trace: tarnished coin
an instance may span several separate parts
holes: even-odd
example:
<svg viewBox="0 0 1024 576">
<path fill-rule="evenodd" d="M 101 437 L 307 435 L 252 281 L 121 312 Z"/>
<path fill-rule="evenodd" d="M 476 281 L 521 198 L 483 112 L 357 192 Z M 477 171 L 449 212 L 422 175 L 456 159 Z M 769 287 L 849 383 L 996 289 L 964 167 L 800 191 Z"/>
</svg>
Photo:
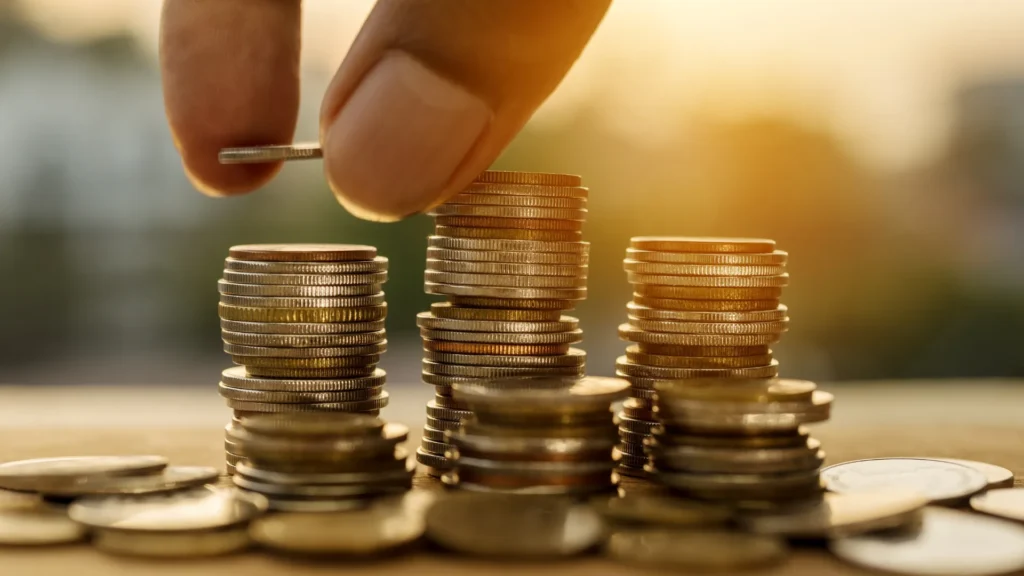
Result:
<svg viewBox="0 0 1024 576">
<path fill-rule="evenodd" d="M 821 477 L 827 490 L 838 493 L 898 488 L 916 491 L 933 503 L 945 503 L 961 501 L 985 488 L 988 483 L 985 475 L 973 468 L 946 461 L 915 458 L 880 458 L 852 461 L 830 466 L 822 470 Z"/>
<path fill-rule="evenodd" d="M 435 318 L 468 321 L 528 322 L 558 322 L 562 317 L 561 310 L 533 310 L 511 309 L 473 308 L 458 307 L 446 302 L 431 304 L 431 312 Z"/>
<path fill-rule="evenodd" d="M 646 524 L 682 527 L 702 527 L 723 525 L 733 517 L 732 511 L 725 507 L 671 497 L 646 494 L 627 494 L 624 496 L 602 497 L 591 500 L 591 505 L 605 518 L 614 522 L 632 524 Z"/>
<path fill-rule="evenodd" d="M 241 272 L 280 274 L 359 274 L 383 272 L 388 269 L 388 258 L 378 256 L 371 260 L 362 260 L 342 262 L 277 262 L 241 260 L 229 257 L 225 261 L 225 269 L 230 271 Z"/>
<path fill-rule="evenodd" d="M 365 509 L 336 513 L 308 514 L 286 513 L 267 516 L 254 521 L 249 530 L 253 540 L 265 547 L 286 552 L 308 554 L 374 555 L 410 544 L 421 537 L 425 528 L 424 517 L 400 506 L 375 504 Z"/>
<path fill-rule="evenodd" d="M 248 412 L 272 413 L 309 412 L 356 412 L 368 413 L 377 411 L 387 406 L 389 399 L 389 393 L 385 391 L 375 398 L 365 400 L 346 402 L 283 404 L 245 401 L 226 399 L 226 405 L 234 410 Z"/>
<path fill-rule="evenodd" d="M 350 308 L 358 308 L 376 306 L 384 304 L 384 295 L 381 291 L 370 295 L 330 298 L 302 298 L 243 296 L 235 296 L 223 294 L 220 297 L 220 304 L 242 307 L 269 308 L 285 309 L 294 308 L 325 309 Z"/>
<path fill-rule="evenodd" d="M 633 248 L 626 248 L 626 258 L 634 261 L 643 262 L 703 265 L 758 266 L 781 266 L 786 264 L 788 255 L 785 251 L 776 250 L 770 253 L 694 253 L 641 250 Z"/>
<path fill-rule="evenodd" d="M 376 386 L 350 390 L 334 391 L 278 391 L 250 390 L 231 387 L 220 382 L 218 389 L 221 396 L 228 399 L 253 402 L 290 403 L 319 403 L 346 402 L 368 400 L 377 397 L 383 390 L 383 386 Z"/>
<path fill-rule="evenodd" d="M 387 281 L 388 276 L 387 272 L 356 274 L 288 274 L 240 272 L 225 270 L 223 274 L 225 282 L 237 285 L 297 286 L 314 287 L 324 287 L 335 286 L 343 288 L 353 287 L 349 290 L 339 290 L 343 292 L 365 293 L 369 291 L 368 287 L 377 287 L 379 291 L 382 284 Z"/>
<path fill-rule="evenodd" d="M 772 253 L 775 249 L 775 242 L 768 239 L 746 238 L 683 237 L 663 236 L 641 236 L 631 238 L 630 247 L 638 250 L 691 253 Z"/>
<path fill-rule="evenodd" d="M 260 322 L 244 322 L 222 319 L 220 322 L 222 331 L 238 333 L 253 334 L 288 335 L 303 335 L 307 336 L 322 335 L 331 335 L 366 332 L 377 332 L 386 328 L 384 319 L 361 322 L 311 323 L 282 323 Z"/>
<path fill-rule="evenodd" d="M 458 238 L 436 235 L 428 237 L 428 246 L 443 249 L 535 253 L 560 253 L 585 255 L 589 253 L 589 242 L 573 241 L 548 241 L 505 239 L 488 239 Z"/>
<path fill-rule="evenodd" d="M 494 228 L 436 225 L 435 230 L 435 235 L 472 239 L 498 239 L 555 242 L 579 242 L 582 238 L 581 231 L 553 230 L 541 230 L 506 228 Z"/>
<path fill-rule="evenodd" d="M 584 220 L 587 215 L 586 208 L 551 208 L 520 206 L 497 206 L 473 203 L 463 204 L 449 202 L 433 208 L 430 212 L 430 216 L 461 216 L 512 219 Z M 473 196 L 467 193 L 466 197 Z"/>
<path fill-rule="evenodd" d="M 774 565 L 782 562 L 788 556 L 788 549 L 782 540 L 765 536 L 713 530 L 689 531 L 657 528 L 616 531 L 611 535 L 605 547 L 607 554 L 615 560 L 635 565 L 680 570 L 729 571 Z"/>
<path fill-rule="evenodd" d="M 310 335 L 268 334 L 256 334 L 222 331 L 222 338 L 224 342 L 237 345 L 262 347 L 291 348 L 310 348 L 308 349 L 359 346 L 363 346 L 382 343 L 386 340 L 386 331 L 382 329 L 374 332 L 339 334 Z"/>
<path fill-rule="evenodd" d="M 575 305 L 574 300 L 558 299 L 522 299 L 517 297 L 501 298 L 497 297 L 477 296 L 449 295 L 448 299 L 453 306 L 475 308 L 489 308 L 527 310 L 556 310 L 563 311 L 572 309 Z"/>
<path fill-rule="evenodd" d="M 929 500 L 913 490 L 890 490 L 855 492 L 847 494 L 825 494 L 822 502 L 816 506 L 787 512 L 744 516 L 740 518 L 741 525 L 747 530 L 759 533 L 795 538 L 835 538 L 893 529 L 916 526 L 920 522 L 922 511 Z"/>
<path fill-rule="evenodd" d="M 154 531 L 158 532 L 212 530 L 246 523 L 262 514 L 267 508 L 267 501 L 260 496 L 228 488 L 208 486 L 172 492 L 146 495 L 118 496 L 91 496 L 79 499 L 69 505 L 68 514 L 76 522 L 94 528 L 102 528 L 126 531 Z"/>
<path fill-rule="evenodd" d="M 434 220 L 438 228 L 480 228 L 492 230 L 541 231 L 582 231 L 584 220 L 576 220 L 546 219 L 476 216 L 443 215 L 437 215 Z"/>
<path fill-rule="evenodd" d="M 103 551 L 121 556 L 136 556 L 152 558 L 195 558 L 219 556 L 243 550 L 249 547 L 250 539 L 246 528 L 233 527 L 229 529 L 168 532 L 125 531 L 116 529 L 94 529 L 92 537 L 92 545 Z"/>
<path fill-rule="evenodd" d="M 57 507 L 39 505 L 29 508 L 0 510 L 0 545 L 31 546 L 62 544 L 76 542 L 84 539 L 87 533 L 83 526 L 71 520 L 65 510 Z"/>
<path fill-rule="evenodd" d="M 321 298 L 361 296 L 376 294 L 381 292 L 381 284 L 331 285 L 310 286 L 300 285 L 254 284 L 242 284 L 218 280 L 218 292 L 223 295 L 259 297 Z"/>
<path fill-rule="evenodd" d="M 576 329 L 559 332 L 529 333 L 486 332 L 474 332 L 447 330 L 436 330 L 421 328 L 420 333 L 424 339 L 454 342 L 464 342 L 494 344 L 573 344 L 582 341 L 582 330 Z"/>
<path fill-rule="evenodd" d="M 241 427 L 252 433 L 272 436 L 304 438 L 309 437 L 342 436 L 342 437 L 379 436 L 383 433 L 385 423 L 377 417 L 362 414 L 340 413 L 304 413 L 302 414 L 257 414 L 244 416 L 238 419 Z"/>
<path fill-rule="evenodd" d="M 559 356 L 568 354 L 571 349 L 571 344 L 504 344 L 469 342 L 455 342 L 439 340 L 423 339 L 423 345 L 425 350 L 431 351 L 464 354 L 524 356 Z"/>
<path fill-rule="evenodd" d="M 519 186 L 529 186 L 529 195 L 543 195 L 545 190 L 549 187 L 579 187 L 583 179 L 577 175 L 531 172 L 501 171 L 486 171 L 478 175 L 473 184 L 462 192 L 465 193 L 485 190 L 491 193 L 506 193 L 510 194 L 525 193 L 518 190 Z M 586 197 L 588 191 L 584 188 L 575 188 L 573 194 L 580 197 Z M 492 186 L 494 185 L 508 185 L 506 186 Z M 554 194 L 555 190 L 549 193 Z"/>
<path fill-rule="evenodd" d="M 483 205 L 490 206 L 549 208 L 582 209 L 587 207 L 587 197 L 530 195 L 522 191 L 523 188 L 529 189 L 532 187 L 522 186 L 505 186 L 499 189 L 493 185 L 477 184 L 473 190 L 464 192 L 456 195 L 445 205 L 466 206 L 478 206 Z M 516 189 L 523 193 L 512 194 L 499 193 L 512 189 Z M 536 187 L 541 190 L 550 190 L 550 187 Z"/>
<path fill-rule="evenodd" d="M 920 528 L 913 532 L 899 531 L 868 534 L 833 540 L 829 546 L 833 553 L 843 560 L 860 566 L 892 573 L 935 576 L 992 575 L 1011 573 L 1024 569 L 1024 527 L 1004 520 L 948 509 L 929 507 L 924 510 Z"/>
<path fill-rule="evenodd" d="M 592 508 L 567 498 L 516 495 L 512 496 L 454 493 L 438 500 L 428 511 L 426 517 L 426 535 L 432 542 L 453 551 L 480 556 L 494 556 L 516 558 L 564 557 L 579 554 L 597 545 L 602 537 L 603 528 L 600 517 Z"/>
<path fill-rule="evenodd" d="M 566 332 L 578 329 L 579 323 L 578 319 L 570 316 L 561 316 L 557 321 L 543 322 L 517 322 L 486 320 L 461 320 L 435 317 L 432 312 L 422 312 L 417 315 L 417 326 L 423 329 L 434 330 L 480 332 L 506 332 L 529 333 Z"/>
<path fill-rule="evenodd" d="M 587 276 L 588 266 L 510 263 L 502 262 L 484 262 L 441 260 L 427 258 L 427 270 L 441 273 L 481 275 L 527 275 L 583 278 Z"/>
<path fill-rule="evenodd" d="M 753 287 L 692 286 L 637 283 L 633 285 L 634 293 L 634 301 L 645 306 L 670 308 L 667 306 L 661 306 L 644 301 L 644 299 L 666 300 L 664 299 L 689 301 L 696 300 L 721 301 L 750 300 L 757 301 L 776 300 L 775 306 L 783 291 L 783 286 Z M 767 309 L 774 308 L 770 304 Z"/>
<path fill-rule="evenodd" d="M 295 368 L 308 369 L 341 368 L 376 365 L 380 359 L 380 354 L 362 354 L 360 355 L 331 357 L 323 358 L 283 358 L 260 356 L 248 356 L 232 355 L 232 361 L 247 368 L 247 372 L 254 375 L 259 374 L 252 368 L 285 368 L 290 369 Z"/>
<path fill-rule="evenodd" d="M 472 297 L 495 299 L 509 299 L 518 301 L 527 300 L 581 300 L 585 298 L 587 291 L 586 287 L 566 288 L 527 288 L 492 286 L 478 286 L 455 284 L 444 284 L 427 281 L 424 285 L 425 293 L 438 295 Z M 526 302 L 512 307 L 529 307 Z M 459 304 L 454 299 L 452 303 Z"/>
<path fill-rule="evenodd" d="M 36 491 L 35 487 L 40 483 L 51 482 L 72 482 L 102 477 L 132 476 L 158 473 L 167 467 L 167 459 L 161 456 L 141 455 L 137 456 L 97 456 L 50 458 L 16 461 L 0 464 L 0 488 L 11 490 Z"/>
<path fill-rule="evenodd" d="M 241 260 L 292 262 L 341 262 L 359 260 L 373 260 L 377 255 L 377 249 L 371 246 L 361 245 L 331 244 L 259 244 L 234 246 L 229 249 L 230 257 Z"/>
<path fill-rule="evenodd" d="M 474 354 L 459 354 L 424 350 L 424 361 L 464 366 L 541 368 L 548 367 L 581 367 L 585 365 L 586 359 L 586 352 L 576 348 L 570 348 L 566 354 L 561 355 L 529 356 L 517 356 Z"/>
<path fill-rule="evenodd" d="M 64 498 L 70 498 L 93 495 L 113 495 L 146 494 L 172 491 L 187 487 L 200 486 L 215 481 L 219 475 L 218 470 L 212 467 L 190 466 L 171 466 L 155 473 L 142 475 L 122 476 L 90 476 L 43 480 L 36 480 L 33 490 L 45 495 Z"/>
<path fill-rule="evenodd" d="M 375 369 L 370 376 L 341 379 L 318 379 L 310 380 L 296 379 L 262 378 L 247 375 L 244 367 L 233 367 L 222 372 L 221 383 L 229 387 L 246 390 L 263 391 L 292 392 L 297 393 L 360 390 L 382 386 L 385 382 L 386 374 L 383 369 Z"/>
<path fill-rule="evenodd" d="M 618 328 L 619 339 L 642 344 L 696 346 L 722 346 L 729 347 L 766 346 L 778 341 L 782 333 L 756 334 L 699 334 L 647 332 L 629 324 L 621 324 Z"/>
<path fill-rule="evenodd" d="M 575 366 L 553 367 L 549 366 L 535 367 L 496 367 L 437 363 L 423 360 L 423 371 L 428 374 L 472 378 L 504 378 L 522 376 L 537 376 L 537 377 L 558 375 L 571 376 L 583 376 L 585 371 L 584 366 Z"/>
<path fill-rule="evenodd" d="M 324 359 L 351 356 L 380 355 L 387 350 L 387 339 L 377 343 L 358 346 L 350 346 L 319 348 L 288 348 L 261 346 L 253 346 L 225 343 L 223 347 L 225 352 L 233 356 L 254 356 L 264 358 Z"/>
<path fill-rule="evenodd" d="M 992 490 L 973 496 L 970 500 L 971 507 L 977 511 L 1018 521 L 1024 522 L 1024 488 L 1006 488 Z"/>
<path fill-rule="evenodd" d="M 220 302 L 217 307 L 222 320 L 262 323 L 329 323 L 364 322 L 384 319 L 387 314 L 387 304 L 383 303 L 379 305 L 360 307 L 326 308 L 275 308 L 231 305 Z"/>
<path fill-rule="evenodd" d="M 652 263 L 628 259 L 623 262 L 625 270 L 632 273 L 646 275 L 668 275 L 714 277 L 736 276 L 740 277 L 757 276 L 775 276 L 783 274 L 786 270 L 783 266 L 746 265 L 742 266 L 664 263 Z"/>
<path fill-rule="evenodd" d="M 218 159 L 221 164 L 241 164 L 274 162 L 322 158 L 322 151 L 318 143 L 295 143 L 292 144 L 226 148 L 221 149 L 218 155 Z"/>
<path fill-rule="evenodd" d="M 946 458 L 933 458 L 937 460 L 942 460 L 974 468 L 983 473 L 988 480 L 988 488 L 1001 488 L 1014 486 L 1014 476 L 1013 472 L 1005 468 L 991 464 L 969 460 L 954 459 Z"/>
</svg>

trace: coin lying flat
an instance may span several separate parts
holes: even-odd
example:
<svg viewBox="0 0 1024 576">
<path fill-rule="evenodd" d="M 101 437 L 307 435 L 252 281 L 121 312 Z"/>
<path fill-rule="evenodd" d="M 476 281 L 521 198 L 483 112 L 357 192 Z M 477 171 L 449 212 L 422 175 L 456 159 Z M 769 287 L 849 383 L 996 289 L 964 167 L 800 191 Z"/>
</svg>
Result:
<svg viewBox="0 0 1024 576">
<path fill-rule="evenodd" d="M 44 480 L 37 480 L 34 490 L 47 496 L 64 497 L 76 497 L 90 495 L 111 495 L 144 494 L 173 491 L 183 488 L 202 485 L 215 481 L 219 475 L 218 470 L 212 467 L 192 466 L 170 466 L 156 473 L 144 475 L 126 476 L 105 476 L 79 477 Z"/>
<path fill-rule="evenodd" d="M 259 283 L 255 284 L 238 283 L 222 280 L 218 282 L 218 292 L 223 295 L 258 297 L 320 298 L 328 298 L 371 295 L 381 291 L 381 285 L 376 283 L 372 284 L 330 285 L 274 284 Z M 261 275 L 264 280 L 270 279 L 265 275 Z M 295 275 L 288 275 L 290 279 Z"/>
<path fill-rule="evenodd" d="M 475 555 L 521 558 L 562 557 L 579 554 L 597 545 L 601 538 L 603 529 L 600 516 L 589 506 L 566 499 L 554 497 L 512 496 L 454 493 L 438 500 L 428 511 L 426 517 L 426 533 L 428 538 L 440 546 L 458 552 Z"/>
<path fill-rule="evenodd" d="M 86 533 L 85 527 L 71 520 L 66 511 L 61 508 L 49 506 L 38 506 L 33 508 L 0 510 L 0 545 L 9 545 L 28 546 L 62 544 L 84 540 Z"/>
<path fill-rule="evenodd" d="M 630 385 L 623 379 L 590 376 L 578 380 L 570 386 L 549 387 L 540 385 L 523 388 L 518 387 L 484 386 L 469 384 L 460 384 L 455 386 L 455 397 L 469 403 L 475 410 L 491 407 L 500 407 L 511 410 L 523 407 L 527 403 L 535 404 L 540 408 L 558 410 L 556 404 L 582 408 L 593 407 L 607 407 L 612 403 L 625 397 Z M 530 381 L 520 381 L 526 386 Z"/>
<path fill-rule="evenodd" d="M 300 414 L 256 414 L 244 416 L 239 419 L 240 426 L 251 433 L 285 437 L 358 436 L 380 436 L 384 429 L 385 423 L 377 417 L 363 414 L 337 413 L 304 413 Z"/>
<path fill-rule="evenodd" d="M 267 502 L 263 497 L 234 489 L 209 486 L 173 492 L 140 496 L 92 496 L 79 499 L 72 503 L 68 510 L 71 519 L 89 527 L 105 529 L 166 532 L 180 531 L 213 530 L 246 523 L 262 514 L 267 509 Z"/>
<path fill-rule="evenodd" d="M 566 354 L 543 356 L 515 356 L 476 354 L 464 354 L 440 352 L 425 350 L 424 361 L 467 366 L 498 367 L 580 367 L 585 365 L 586 357 L 586 352 L 576 348 L 570 348 Z"/>
<path fill-rule="evenodd" d="M 630 244 L 631 248 L 638 250 L 691 253 L 772 253 L 775 249 L 775 242 L 768 239 L 744 238 L 716 238 L 694 237 L 652 236 L 631 237 Z"/>
<path fill-rule="evenodd" d="M 222 319 L 220 322 L 222 331 L 252 334 L 287 335 L 335 335 L 364 332 L 375 332 L 385 329 L 385 323 L 383 319 L 361 322 L 311 323 L 283 323 L 261 322 L 245 322 Z"/>
<path fill-rule="evenodd" d="M 42 496 L 38 494 L 0 489 L 0 512 L 10 510 L 20 510 L 34 508 L 40 506 L 43 502 Z"/>
<path fill-rule="evenodd" d="M 354 274 L 382 272 L 388 270 L 388 258 L 378 256 L 371 260 L 359 260 L 343 262 L 283 262 L 253 261 L 241 260 L 229 257 L 225 261 L 225 270 L 240 272 L 280 274 Z"/>
<path fill-rule="evenodd" d="M 433 330 L 481 332 L 510 332 L 531 333 L 562 332 L 576 330 L 579 324 L 578 319 L 570 316 L 561 316 L 557 321 L 543 322 L 518 322 L 483 320 L 461 320 L 435 317 L 432 313 L 426 312 L 417 315 L 417 326 L 423 329 Z"/>
<path fill-rule="evenodd" d="M 423 535 L 425 525 L 422 517 L 399 506 L 373 505 L 365 509 L 339 513 L 307 514 L 277 514 L 256 520 L 250 527 L 250 534 L 256 542 L 271 549 L 297 553 L 316 554 L 375 555 L 412 543 Z"/>
<path fill-rule="evenodd" d="M 1006 488 L 992 490 L 973 496 L 969 503 L 973 509 L 980 512 L 1024 522 L 1024 488 Z"/>
<path fill-rule="evenodd" d="M 853 461 L 829 466 L 821 471 L 822 482 L 829 491 L 840 493 L 870 490 L 903 488 L 916 491 L 934 503 L 955 502 L 966 498 L 984 489 L 988 483 L 987 478 L 976 469 L 946 461 L 915 458 L 881 458 Z"/>
<path fill-rule="evenodd" d="M 313 159 L 322 158 L 322 151 L 318 143 L 294 143 L 296 144 L 224 148 L 218 153 L 218 159 L 221 164 L 236 164 L 259 163 Z"/>
<path fill-rule="evenodd" d="M 222 320 L 256 323 L 267 323 L 284 324 L 299 323 L 303 324 L 316 323 L 338 323 L 376 321 L 384 319 L 387 314 L 387 307 L 386 303 L 380 305 L 351 308 L 290 308 L 239 306 L 229 305 L 222 302 L 217 305 Z"/>
<path fill-rule="evenodd" d="M 920 522 L 922 511 L 929 500 L 914 491 L 895 489 L 891 490 L 857 492 L 846 494 L 826 494 L 819 505 L 786 513 L 754 515 L 740 518 L 741 525 L 752 532 L 798 538 L 835 538 L 911 526 Z"/>
<path fill-rule="evenodd" d="M 516 229 L 510 228 L 490 228 L 459 226 L 435 225 L 435 235 L 472 239 L 499 239 L 556 242 L 579 242 L 582 237 L 581 231 Z"/>
<path fill-rule="evenodd" d="M 376 247 L 362 245 L 331 244 L 258 244 L 254 245 L 239 245 L 229 248 L 230 257 L 241 260 L 287 262 L 341 262 L 357 260 L 374 260 L 377 255 Z"/>
<path fill-rule="evenodd" d="M 908 533 L 900 531 L 863 535 L 835 540 L 830 543 L 830 550 L 843 560 L 865 567 L 892 573 L 941 576 L 992 575 L 1009 573 L 1024 569 L 1024 527 L 1004 520 L 947 509 L 930 507 L 925 509 L 919 531 Z"/>
<path fill-rule="evenodd" d="M 942 460 L 970 467 L 976 469 L 984 474 L 988 480 L 988 488 L 1008 488 L 1014 486 L 1014 476 L 1013 472 L 1005 468 L 991 464 L 969 460 L 942 458 L 934 458 L 937 460 Z"/>
<path fill-rule="evenodd" d="M 0 488 L 15 490 L 33 491 L 36 483 L 51 481 L 57 482 L 104 476 L 124 476 L 156 473 L 167 467 L 167 459 L 160 456 L 99 456 L 52 458 L 25 460 L 0 464 Z"/>
<path fill-rule="evenodd" d="M 616 522 L 681 527 L 698 527 L 722 525 L 731 519 L 733 514 L 728 508 L 674 497 L 636 494 L 627 494 L 622 496 L 596 498 L 590 502 L 603 517 Z"/>
<path fill-rule="evenodd" d="M 92 543 L 96 548 L 112 554 L 156 558 L 194 558 L 219 556 L 239 551 L 249 547 L 250 539 L 246 528 L 229 528 L 218 530 L 205 530 L 190 532 L 155 532 L 125 531 L 114 529 L 96 529 L 93 534 Z"/>
<path fill-rule="evenodd" d="M 441 302 L 431 304 L 431 312 L 435 317 L 453 320 L 472 321 L 528 322 L 558 322 L 562 317 L 561 310 L 535 310 L 457 307 L 447 302 Z"/>
<path fill-rule="evenodd" d="M 786 264 L 788 257 L 786 252 L 778 250 L 768 253 L 757 253 L 753 254 L 739 253 L 695 253 L 655 251 L 627 248 L 626 253 L 628 259 L 640 262 L 709 265 L 751 266 L 778 266 Z"/>
<path fill-rule="evenodd" d="M 690 531 L 651 528 L 619 531 L 611 535 L 605 548 L 608 555 L 618 561 L 643 566 L 669 568 L 679 570 L 693 569 L 706 570 L 735 570 L 773 565 L 779 563 L 787 557 L 788 549 L 782 540 L 770 537 L 715 530 Z"/>
</svg>

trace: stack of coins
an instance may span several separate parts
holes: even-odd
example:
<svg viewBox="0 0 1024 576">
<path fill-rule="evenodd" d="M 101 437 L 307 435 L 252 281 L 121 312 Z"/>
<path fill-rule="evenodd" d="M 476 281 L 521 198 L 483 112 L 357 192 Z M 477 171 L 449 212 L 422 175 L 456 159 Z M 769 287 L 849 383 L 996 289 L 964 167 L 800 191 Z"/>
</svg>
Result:
<svg viewBox="0 0 1024 576">
<path fill-rule="evenodd" d="M 625 397 L 629 387 L 628 381 L 613 378 L 585 377 L 567 386 L 563 379 L 541 380 L 497 380 L 487 384 L 455 384 L 454 397 L 472 410 L 473 416 L 463 421 L 459 430 L 446 435 L 452 447 L 445 456 L 454 461 L 454 469 L 442 477 L 447 485 L 470 491 L 560 495 L 586 495 L 610 491 L 617 483 L 612 456 L 616 436 L 611 405 Z"/>
<path fill-rule="evenodd" d="M 260 414 L 241 417 L 228 434 L 244 458 L 237 463 L 233 481 L 240 488 L 261 494 L 268 499 L 271 509 L 302 512 L 345 510 L 366 506 L 374 498 L 410 490 L 413 471 L 407 467 L 407 453 L 399 445 L 407 439 L 408 428 L 402 424 L 385 423 L 377 417 L 363 414 L 327 413 L 304 414 Z"/>
<path fill-rule="evenodd" d="M 619 416 L 621 444 L 618 448 L 621 474 L 644 476 L 647 459 L 643 443 L 657 423 L 652 411 L 656 381 L 695 378 L 747 379 L 775 377 L 779 371 L 768 345 L 779 340 L 788 325 L 787 308 L 779 303 L 782 288 L 789 281 L 785 268 L 787 253 L 775 250 L 775 241 L 756 239 L 660 237 L 634 237 L 623 264 L 634 290 L 633 299 L 627 306 L 628 322 L 619 326 L 620 338 L 633 343 L 616 362 L 616 374 L 630 381 L 633 389 Z"/>
<path fill-rule="evenodd" d="M 439 476 L 453 465 L 443 454 L 452 447 L 444 441 L 444 432 L 456 430 L 461 419 L 470 415 L 465 405 L 452 398 L 453 383 L 482 383 L 496 378 L 580 376 L 585 372 L 585 351 L 570 347 L 583 339 L 577 319 L 563 314 L 586 296 L 589 244 L 580 240 L 586 212 L 587 192 L 578 176 L 534 173 L 484 172 L 470 187 L 435 209 L 436 231 L 428 243 L 425 292 L 446 296 L 448 301 L 436 304 L 416 318 L 424 341 L 423 382 L 436 387 L 436 399 L 427 405 L 427 421 L 417 459 L 431 475 Z"/>
<path fill-rule="evenodd" d="M 387 344 L 384 325 L 387 308 L 381 286 L 387 279 L 387 259 L 377 255 L 374 247 L 354 245 L 253 245 L 232 247 L 225 265 L 224 278 L 219 282 L 220 300 L 219 310 L 225 351 L 241 366 L 223 371 L 219 389 L 236 418 L 228 427 L 226 442 L 228 473 L 240 458 L 230 434 L 240 416 L 259 413 L 352 412 L 375 414 L 388 403 L 388 393 L 383 391 L 385 372 L 376 367 Z"/>
</svg>

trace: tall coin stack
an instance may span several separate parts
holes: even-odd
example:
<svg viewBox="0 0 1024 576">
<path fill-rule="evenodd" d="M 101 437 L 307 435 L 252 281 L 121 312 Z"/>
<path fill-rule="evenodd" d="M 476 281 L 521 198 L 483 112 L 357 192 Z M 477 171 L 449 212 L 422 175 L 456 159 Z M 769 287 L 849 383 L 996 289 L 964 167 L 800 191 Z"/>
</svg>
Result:
<svg viewBox="0 0 1024 576">
<path fill-rule="evenodd" d="M 635 287 L 632 301 L 627 304 L 628 322 L 619 326 L 619 338 L 633 343 L 616 362 L 616 374 L 631 382 L 631 394 L 618 417 L 620 427 L 619 472 L 644 477 L 647 460 L 643 443 L 658 423 L 652 411 L 656 381 L 698 378 L 746 379 L 775 377 L 779 371 L 768 345 L 778 341 L 788 324 L 787 308 L 779 303 L 782 287 L 788 283 L 785 252 L 775 250 L 775 241 L 753 239 L 660 237 L 633 237 L 624 262 L 629 282 Z"/>
<path fill-rule="evenodd" d="M 355 245 L 249 245 L 232 247 L 226 260 L 224 277 L 218 284 L 220 295 L 219 310 L 225 351 L 240 366 L 223 371 L 219 389 L 235 416 L 226 431 L 226 455 L 229 474 L 241 457 L 232 432 L 241 416 L 263 413 L 354 412 L 376 415 L 388 402 L 388 393 L 383 390 L 385 372 L 376 367 L 387 344 L 384 325 L 387 308 L 381 288 L 387 277 L 387 259 L 377 256 L 375 247 Z"/>
<path fill-rule="evenodd" d="M 433 304 L 430 311 L 417 315 L 424 347 L 423 382 L 436 387 L 435 400 L 427 404 L 427 421 L 417 459 L 431 475 L 439 476 L 452 467 L 452 460 L 444 456 L 452 446 L 445 441 L 445 432 L 457 430 L 461 419 L 471 415 L 466 405 L 452 397 L 452 386 L 457 383 L 485 383 L 496 378 L 581 376 L 585 371 L 585 352 L 570 346 L 583 340 L 577 319 L 561 314 L 586 297 L 589 244 L 581 240 L 588 193 L 578 176 L 534 173 L 484 172 L 470 187 L 435 209 L 436 231 L 428 240 L 425 292 L 446 296 L 447 302 Z"/>
</svg>

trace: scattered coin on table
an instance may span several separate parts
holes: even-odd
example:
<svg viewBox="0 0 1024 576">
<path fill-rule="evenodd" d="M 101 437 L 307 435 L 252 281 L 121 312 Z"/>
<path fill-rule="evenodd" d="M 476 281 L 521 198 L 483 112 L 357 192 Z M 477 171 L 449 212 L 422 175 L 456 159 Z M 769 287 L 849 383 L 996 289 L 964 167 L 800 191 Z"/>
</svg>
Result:
<svg viewBox="0 0 1024 576">
<path fill-rule="evenodd" d="M 166 458 L 160 456 L 145 455 L 141 456 L 90 456 L 30 459 L 0 464 L 0 488 L 12 490 L 35 491 L 40 482 L 74 482 L 102 477 L 110 477 L 138 475 L 156 473 L 166 468 L 168 462 Z"/>
<path fill-rule="evenodd" d="M 822 502 L 809 508 L 800 508 L 786 512 L 746 515 L 740 517 L 740 526 L 755 533 L 802 539 L 824 539 L 899 528 L 913 527 L 920 522 L 921 514 L 928 500 L 916 492 L 896 489 L 887 491 L 865 492 L 853 492 L 845 494 L 826 494 Z"/>
<path fill-rule="evenodd" d="M 783 562 L 789 553 L 784 541 L 773 537 L 715 530 L 688 530 L 657 528 L 639 528 L 614 532 L 609 538 L 605 548 L 607 554 L 617 561 L 646 567 L 679 570 L 719 571 L 740 570 L 771 566 Z"/>
<path fill-rule="evenodd" d="M 869 490 L 901 488 L 915 491 L 926 497 L 933 503 L 957 503 L 986 488 L 989 482 L 986 476 L 975 468 L 943 460 L 935 460 L 920 458 L 878 458 L 852 461 L 829 466 L 822 471 L 822 479 L 829 492 L 845 493 Z"/>
<path fill-rule="evenodd" d="M 1002 517 L 1017 521 L 1024 522 L 1024 488 L 1004 488 L 992 490 L 973 496 L 970 501 L 971 508 L 979 512 Z"/>
<path fill-rule="evenodd" d="M 34 507 L 27 507 L 16 509 L 0 509 L 0 545 L 37 546 L 64 544 L 77 542 L 85 539 L 87 532 L 86 528 L 70 519 L 66 511 L 61 507 L 46 505 L 38 505 Z"/>
</svg>

